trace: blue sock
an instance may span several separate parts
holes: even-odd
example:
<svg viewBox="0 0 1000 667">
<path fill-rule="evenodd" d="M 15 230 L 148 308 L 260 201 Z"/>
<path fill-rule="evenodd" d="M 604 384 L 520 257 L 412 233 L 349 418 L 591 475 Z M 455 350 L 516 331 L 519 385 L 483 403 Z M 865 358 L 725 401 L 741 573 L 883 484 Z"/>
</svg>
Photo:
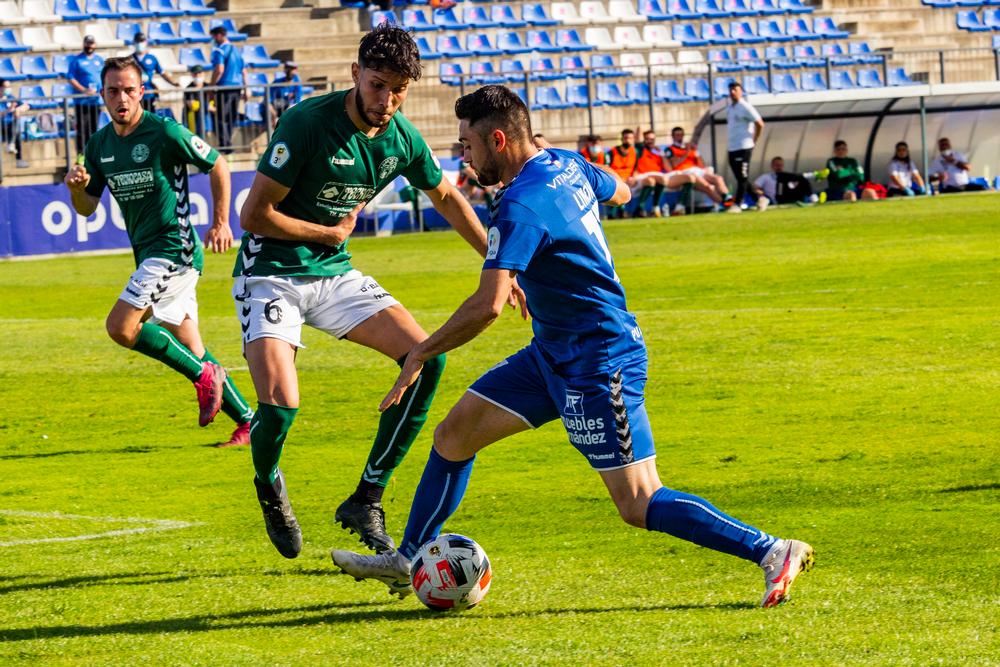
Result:
<svg viewBox="0 0 1000 667">
<path fill-rule="evenodd" d="M 699 545 L 755 562 L 760 563 L 777 538 L 746 524 L 721 512 L 703 498 L 661 487 L 651 498 L 647 509 L 646 526 L 648 530 L 663 532 Z"/>
<path fill-rule="evenodd" d="M 403 540 L 398 550 L 402 555 L 411 560 L 422 545 L 438 536 L 443 524 L 457 509 L 467 488 L 475 457 L 464 461 L 454 462 L 446 460 L 432 448 L 420 482 L 413 500 Z"/>
</svg>

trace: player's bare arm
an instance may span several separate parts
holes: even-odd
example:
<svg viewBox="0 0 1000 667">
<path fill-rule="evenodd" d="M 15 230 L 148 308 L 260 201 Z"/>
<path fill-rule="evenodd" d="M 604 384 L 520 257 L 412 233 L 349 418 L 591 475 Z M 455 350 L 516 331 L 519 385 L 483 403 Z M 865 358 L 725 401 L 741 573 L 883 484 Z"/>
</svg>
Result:
<svg viewBox="0 0 1000 667">
<path fill-rule="evenodd" d="M 629 202 L 632 197 L 631 189 L 628 184 L 621 179 L 614 171 L 609 171 L 615 177 L 616 185 L 616 189 L 614 195 L 604 203 L 611 206 L 620 206 Z"/>
<path fill-rule="evenodd" d="M 515 272 L 505 269 L 483 269 L 479 287 L 439 329 L 409 352 L 396 383 L 380 404 L 379 410 L 384 411 L 393 405 L 398 404 L 407 388 L 415 382 L 425 360 L 450 351 L 470 341 L 477 336 L 498 318 L 514 285 Z"/>
<path fill-rule="evenodd" d="M 279 212 L 276 207 L 288 194 L 291 189 L 260 173 L 257 173 L 240 216 L 241 227 L 247 232 L 275 239 L 316 243 L 334 246 L 344 243 L 353 231 L 358 215 L 367 202 L 361 202 L 335 226 L 326 226 L 291 217 Z"/>
<path fill-rule="evenodd" d="M 431 190 L 426 191 L 434 207 L 447 221 L 481 256 L 485 257 L 487 251 L 486 232 L 468 201 L 447 178 L 443 178 L 438 186 Z"/>
<path fill-rule="evenodd" d="M 92 196 L 86 192 L 86 188 L 90 181 L 90 176 L 84 165 L 74 165 L 68 172 L 64 180 L 71 194 L 71 200 L 74 208 L 78 214 L 85 216 L 89 216 L 94 213 L 99 203 L 99 198 Z"/>
<path fill-rule="evenodd" d="M 213 201 L 213 220 L 211 228 L 207 231 L 204 241 L 207 248 L 216 253 L 223 253 L 229 250 L 233 242 L 232 232 L 229 223 L 229 213 L 231 194 L 231 178 L 229 166 L 225 158 L 219 156 L 209 174 L 209 178 Z"/>
</svg>

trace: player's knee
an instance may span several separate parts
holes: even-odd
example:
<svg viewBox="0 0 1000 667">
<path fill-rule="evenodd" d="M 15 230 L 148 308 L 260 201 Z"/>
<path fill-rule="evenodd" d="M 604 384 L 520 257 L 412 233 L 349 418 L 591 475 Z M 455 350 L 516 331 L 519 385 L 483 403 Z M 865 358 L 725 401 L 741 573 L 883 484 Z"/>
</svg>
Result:
<svg viewBox="0 0 1000 667">
<path fill-rule="evenodd" d="M 632 526 L 639 528 L 645 528 L 646 512 L 648 508 L 648 501 L 640 503 L 640 499 L 634 498 L 630 498 L 626 500 L 620 500 L 616 502 L 616 506 L 623 521 Z"/>
<path fill-rule="evenodd" d="M 109 336 L 113 341 L 122 346 L 128 348 L 134 347 L 139 331 L 139 327 L 135 326 L 131 326 L 110 314 L 106 321 L 106 330 Z"/>
<path fill-rule="evenodd" d="M 462 429 L 455 428 L 453 420 L 447 418 L 435 428 L 434 437 L 434 449 L 444 458 L 451 461 L 460 461 L 470 459 L 476 452 L 469 450 L 467 435 Z"/>
</svg>

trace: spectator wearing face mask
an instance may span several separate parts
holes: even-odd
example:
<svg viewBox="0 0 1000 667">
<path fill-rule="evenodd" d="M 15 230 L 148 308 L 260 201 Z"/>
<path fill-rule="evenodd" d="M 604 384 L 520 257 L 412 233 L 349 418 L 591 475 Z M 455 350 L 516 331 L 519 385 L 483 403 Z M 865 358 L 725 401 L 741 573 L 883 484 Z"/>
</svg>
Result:
<svg viewBox="0 0 1000 667">
<path fill-rule="evenodd" d="M 930 181 L 939 181 L 939 192 L 944 193 L 951 193 L 969 191 L 978 191 L 986 189 L 981 185 L 970 181 L 969 172 L 971 166 L 966 157 L 960 152 L 953 150 L 949 139 L 943 137 L 938 140 L 939 156 L 930 164 Z"/>
<path fill-rule="evenodd" d="M 584 143 L 580 153 L 586 160 L 596 165 L 603 166 L 607 164 L 608 158 L 602 143 L 602 137 L 595 135 L 589 135 L 584 139 Z"/>
<path fill-rule="evenodd" d="M 895 152 L 888 168 L 888 175 L 887 196 L 913 196 L 925 193 L 925 185 L 920 173 L 910 156 L 907 142 L 898 142 L 895 147 Z"/>
<path fill-rule="evenodd" d="M 158 75 L 171 85 L 176 87 L 179 85 L 170 74 L 163 69 L 155 55 L 148 51 L 148 42 L 144 33 L 139 32 L 134 35 L 133 43 L 134 47 L 133 57 L 143 71 L 143 76 L 142 80 L 145 91 L 142 102 L 145 111 L 155 112 L 157 95 L 154 75 Z"/>
<path fill-rule="evenodd" d="M 635 144 L 635 131 L 625 128 L 621 134 L 621 143 L 611 149 L 608 153 L 608 167 L 624 181 L 627 182 L 635 172 L 638 159 L 638 154 Z M 626 206 L 615 206 L 608 209 L 610 218 L 624 218 L 626 214 Z"/>
<path fill-rule="evenodd" d="M 30 165 L 22 159 L 22 144 L 18 118 L 30 107 L 16 98 L 13 94 L 11 84 L 7 81 L 0 78 L 0 87 L 2 87 L 2 99 L 0 99 L 0 131 L 3 141 L 7 146 L 7 151 L 16 155 L 16 167 L 25 168 Z"/>
<path fill-rule="evenodd" d="M 82 52 L 71 59 L 66 77 L 76 93 L 88 95 L 73 100 L 76 117 L 76 145 L 78 153 L 82 153 L 87 141 L 97 128 L 102 101 L 98 93 L 101 89 L 101 72 L 105 60 L 96 53 L 96 39 L 91 35 L 86 35 L 83 40 Z"/>
</svg>

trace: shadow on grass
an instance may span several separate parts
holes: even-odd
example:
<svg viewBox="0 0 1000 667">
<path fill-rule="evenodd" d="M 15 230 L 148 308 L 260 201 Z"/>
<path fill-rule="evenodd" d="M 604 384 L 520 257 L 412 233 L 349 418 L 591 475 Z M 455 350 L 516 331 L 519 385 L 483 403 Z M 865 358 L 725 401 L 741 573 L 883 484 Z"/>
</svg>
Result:
<svg viewBox="0 0 1000 667">
<path fill-rule="evenodd" d="M 938 490 L 938 493 L 949 493 L 970 492 L 988 490 L 1000 490 L 1000 483 L 988 483 L 984 484 L 980 484 L 957 486 Z"/>
<path fill-rule="evenodd" d="M 19 454 L 10 454 L 0 455 L 0 460 L 10 460 L 33 459 L 48 458 L 62 456 L 68 456 L 98 454 L 102 456 L 110 454 L 143 454 L 166 449 L 177 449 L 181 447 L 177 446 L 170 446 L 164 447 L 144 445 L 136 445 L 113 449 L 68 450 Z"/>
</svg>

